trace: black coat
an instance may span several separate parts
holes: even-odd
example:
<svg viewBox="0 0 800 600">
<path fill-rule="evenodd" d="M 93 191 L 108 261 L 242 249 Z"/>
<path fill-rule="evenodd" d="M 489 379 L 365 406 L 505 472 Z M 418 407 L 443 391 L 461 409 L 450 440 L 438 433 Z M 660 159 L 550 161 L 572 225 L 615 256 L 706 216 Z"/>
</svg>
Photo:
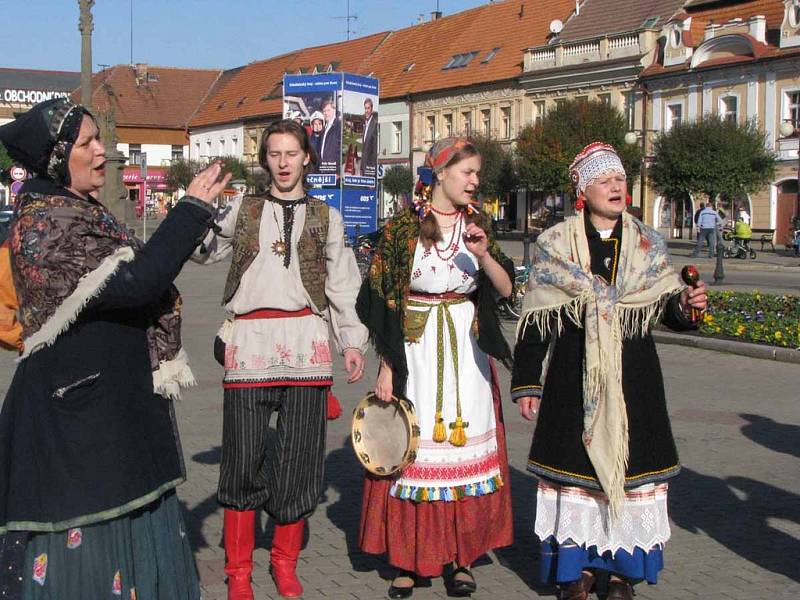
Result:
<svg viewBox="0 0 800 600">
<path fill-rule="evenodd" d="M 179 201 L 153 236 L 130 263 L 123 263 L 68 329 L 50 346 L 40 349 L 18 365 L 0 415 L 0 530 L 55 531 L 119 516 L 153 500 L 183 480 L 184 476 L 171 402 L 154 393 L 146 331 L 148 324 L 145 307 L 161 297 L 210 226 L 214 212 L 196 199 Z"/>
<path fill-rule="evenodd" d="M 600 489 L 596 474 L 582 442 L 583 422 L 583 399 L 582 376 L 585 345 L 584 331 L 563 314 L 564 329 L 553 346 L 543 390 L 539 385 L 545 356 L 551 343 L 550 336 L 542 337 L 535 325 L 525 328 L 515 347 L 512 381 L 512 400 L 527 395 L 542 396 L 538 419 L 529 456 L 528 470 L 544 478 L 563 484 Z M 654 340 L 649 334 L 624 340 L 622 347 L 622 382 L 629 427 L 629 460 L 626 472 L 626 488 L 667 479 L 677 474 L 680 468 L 667 412 L 663 379 Z M 612 282 L 617 275 L 604 265 L 616 266 L 617 262 L 614 249 L 622 245 L 599 242 L 599 235 L 591 226 L 587 225 L 593 272 Z M 679 306 L 679 294 L 675 293 L 667 302 L 662 319 L 664 325 L 678 331 L 693 329 L 697 326 L 684 316 Z M 619 225 L 611 235 L 622 235 Z M 602 260 L 607 252 L 611 261 Z"/>
</svg>

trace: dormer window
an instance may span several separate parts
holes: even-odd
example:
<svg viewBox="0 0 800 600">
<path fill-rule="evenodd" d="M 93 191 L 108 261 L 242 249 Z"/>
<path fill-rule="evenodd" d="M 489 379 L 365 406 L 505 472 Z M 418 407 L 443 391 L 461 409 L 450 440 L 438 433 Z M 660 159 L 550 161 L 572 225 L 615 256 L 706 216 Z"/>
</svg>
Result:
<svg viewBox="0 0 800 600">
<path fill-rule="evenodd" d="M 483 60 L 482 58 L 481 64 L 485 64 L 489 62 L 495 57 L 497 53 L 500 49 L 499 47 L 495 47 L 488 53 L 487 54 Z"/>
<path fill-rule="evenodd" d="M 678 27 L 674 27 L 671 32 L 670 37 L 670 43 L 673 49 L 677 49 L 681 46 L 682 42 L 682 30 Z"/>
<path fill-rule="evenodd" d="M 476 51 L 454 55 L 441 69 L 446 70 L 463 67 L 467 66 L 478 54 L 479 53 Z"/>
</svg>

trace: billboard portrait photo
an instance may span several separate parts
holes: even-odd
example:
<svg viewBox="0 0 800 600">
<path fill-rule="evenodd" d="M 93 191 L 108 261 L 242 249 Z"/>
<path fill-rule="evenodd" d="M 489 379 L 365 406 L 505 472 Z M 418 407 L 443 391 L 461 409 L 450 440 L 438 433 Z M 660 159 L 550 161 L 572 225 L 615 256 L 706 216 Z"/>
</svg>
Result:
<svg viewBox="0 0 800 600">
<path fill-rule="evenodd" d="M 377 94 L 365 93 L 358 91 L 347 90 L 343 98 L 343 121 L 344 125 L 343 140 L 343 175 L 359 176 L 375 178 L 377 174 L 378 144 L 378 99 Z"/>
</svg>

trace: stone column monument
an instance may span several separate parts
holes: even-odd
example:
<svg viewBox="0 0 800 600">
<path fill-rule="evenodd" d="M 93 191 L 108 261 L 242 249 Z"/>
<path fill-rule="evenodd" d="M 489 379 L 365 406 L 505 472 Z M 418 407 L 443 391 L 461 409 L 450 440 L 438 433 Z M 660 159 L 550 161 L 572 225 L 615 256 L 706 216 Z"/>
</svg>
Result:
<svg viewBox="0 0 800 600">
<path fill-rule="evenodd" d="M 116 145 L 118 141 L 116 134 L 113 107 L 109 106 L 106 112 L 95 108 L 91 110 L 96 116 L 100 133 L 106 149 L 106 182 L 100 193 L 100 201 L 119 219 L 126 222 L 130 227 L 134 227 L 135 212 L 122 181 L 122 173 L 126 158 L 117 149 Z M 93 29 L 93 18 L 91 10 L 96 0 L 78 0 L 80 10 L 79 29 L 82 38 L 81 55 L 81 102 L 91 109 L 92 106 L 92 54 L 91 37 Z"/>
</svg>

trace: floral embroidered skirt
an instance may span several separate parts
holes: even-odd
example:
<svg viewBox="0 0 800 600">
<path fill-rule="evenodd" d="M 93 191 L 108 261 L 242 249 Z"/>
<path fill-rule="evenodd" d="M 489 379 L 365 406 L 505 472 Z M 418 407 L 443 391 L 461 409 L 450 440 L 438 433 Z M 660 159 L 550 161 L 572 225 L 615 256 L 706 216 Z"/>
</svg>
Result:
<svg viewBox="0 0 800 600">
<path fill-rule="evenodd" d="M 421 576 L 432 577 L 441 575 L 444 566 L 455 561 L 462 565 L 469 565 L 486 552 L 513 544 L 512 503 L 505 437 L 499 390 L 492 365 L 492 391 L 496 429 L 497 453 L 502 484 L 497 490 L 483 495 L 467 496 L 451 501 L 442 500 L 418 502 L 412 499 L 402 499 L 390 494 L 394 481 L 390 478 L 365 477 L 360 526 L 360 546 L 363 551 L 373 554 L 388 554 L 388 562 L 395 567 L 414 572 Z"/>
<path fill-rule="evenodd" d="M 28 540 L 22 570 L 22 597 L 26 600 L 109 599 L 138 600 L 196 600 L 200 598 L 199 580 L 177 496 L 171 491 L 144 508 L 112 520 L 59 532 L 32 534 Z"/>
</svg>

